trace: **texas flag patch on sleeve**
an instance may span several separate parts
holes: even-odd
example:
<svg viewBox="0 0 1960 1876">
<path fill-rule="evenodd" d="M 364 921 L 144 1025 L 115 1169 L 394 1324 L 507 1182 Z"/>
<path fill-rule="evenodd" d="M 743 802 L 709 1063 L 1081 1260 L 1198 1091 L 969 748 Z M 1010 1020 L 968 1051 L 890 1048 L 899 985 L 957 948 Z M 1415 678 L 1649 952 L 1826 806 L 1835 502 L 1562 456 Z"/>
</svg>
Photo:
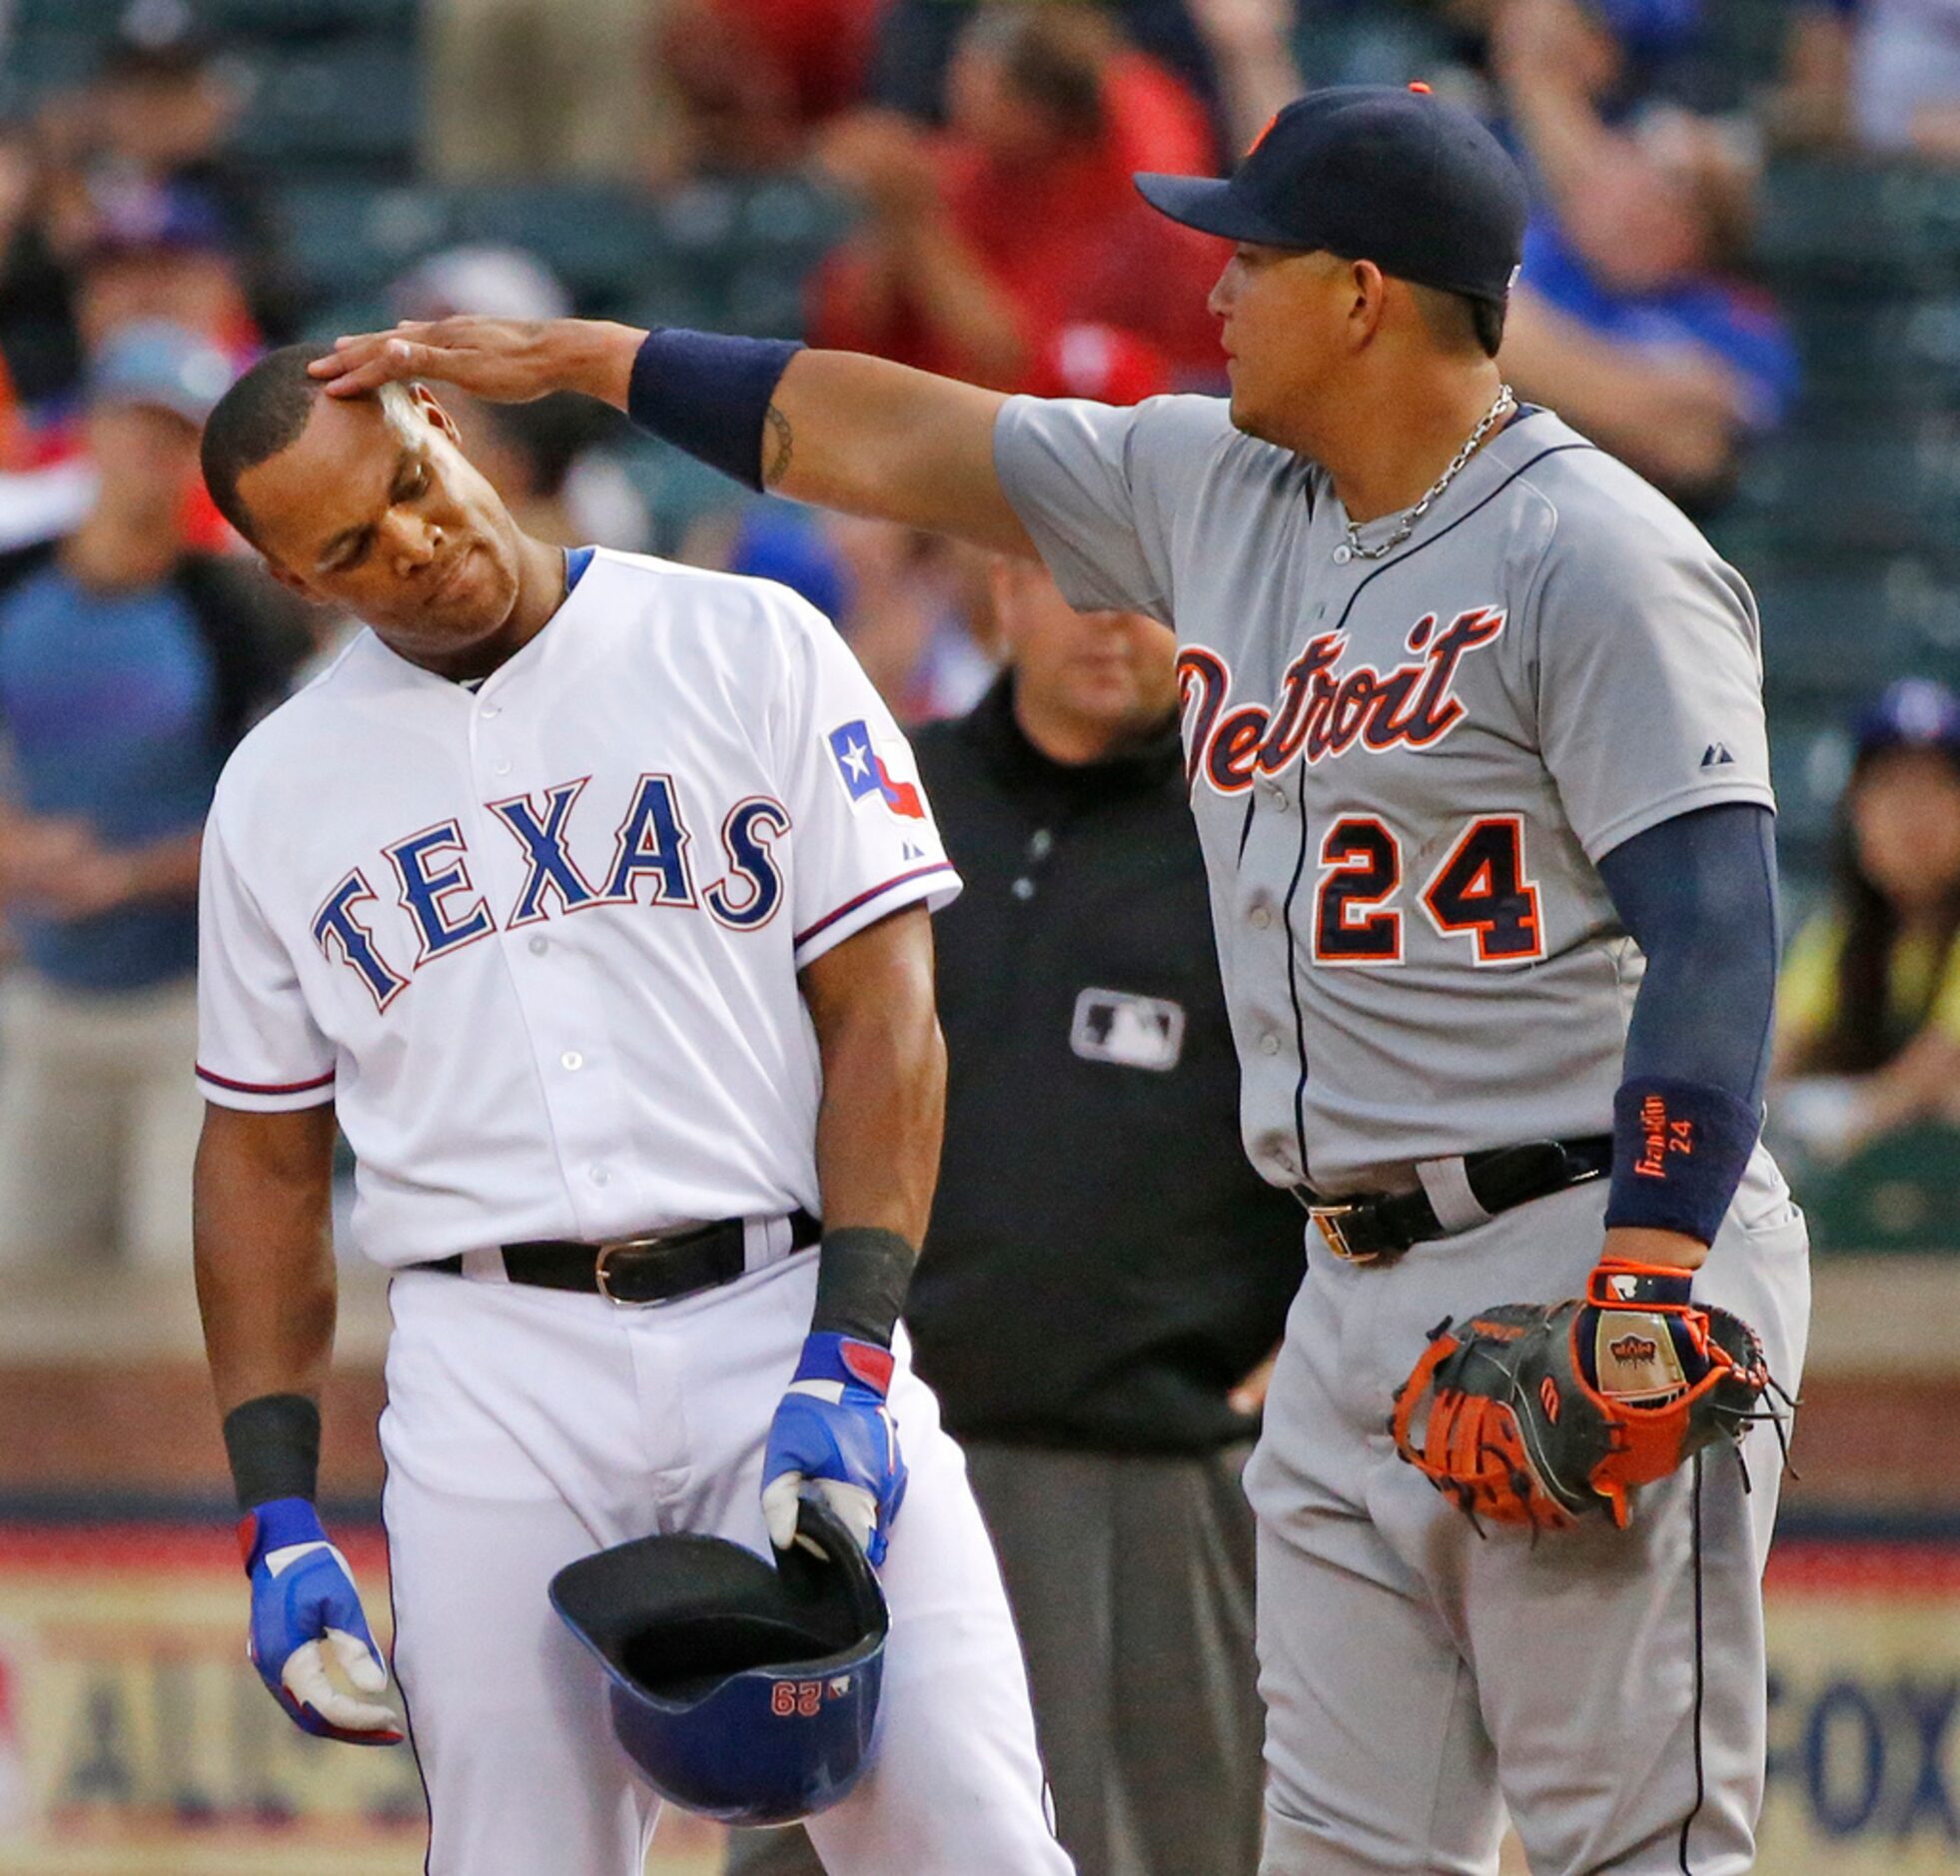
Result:
<svg viewBox="0 0 1960 1876">
<path fill-rule="evenodd" d="M 853 719 L 830 731 L 828 740 L 833 762 L 854 807 L 868 800 L 879 798 L 892 814 L 924 821 L 927 812 L 916 784 L 894 778 L 875 746 L 865 719 Z"/>
</svg>

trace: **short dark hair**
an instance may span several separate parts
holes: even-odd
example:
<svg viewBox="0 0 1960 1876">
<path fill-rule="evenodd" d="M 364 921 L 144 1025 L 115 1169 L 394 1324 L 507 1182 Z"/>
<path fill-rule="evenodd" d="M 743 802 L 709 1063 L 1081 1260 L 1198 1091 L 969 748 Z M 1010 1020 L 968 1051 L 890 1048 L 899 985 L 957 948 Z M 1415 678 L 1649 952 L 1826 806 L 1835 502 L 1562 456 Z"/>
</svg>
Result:
<svg viewBox="0 0 1960 1876">
<path fill-rule="evenodd" d="M 1467 349 L 1473 344 L 1486 359 L 1495 359 L 1501 346 L 1506 316 L 1506 304 L 1488 299 L 1411 283 L 1418 306 L 1429 331 L 1439 342 L 1454 349 Z"/>
<path fill-rule="evenodd" d="M 242 536 L 258 544 L 252 518 L 239 493 L 240 477 L 289 447 L 303 432 L 322 388 L 308 373 L 307 366 L 333 349 L 323 344 L 297 344 L 274 350 L 241 375 L 212 411 L 203 428 L 200 450 L 201 465 L 206 484 L 218 509 Z"/>
</svg>

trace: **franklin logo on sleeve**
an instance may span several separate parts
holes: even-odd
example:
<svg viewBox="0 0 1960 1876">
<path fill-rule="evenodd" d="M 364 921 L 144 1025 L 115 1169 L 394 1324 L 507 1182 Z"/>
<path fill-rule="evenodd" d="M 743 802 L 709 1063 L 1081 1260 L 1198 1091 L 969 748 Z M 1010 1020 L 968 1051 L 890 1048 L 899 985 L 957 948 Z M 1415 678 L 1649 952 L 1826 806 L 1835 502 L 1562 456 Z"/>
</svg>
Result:
<svg viewBox="0 0 1960 1876">
<path fill-rule="evenodd" d="M 828 739 L 833 761 L 853 805 L 878 796 L 893 814 L 921 820 L 926 819 L 923 801 L 915 783 L 894 779 L 875 747 L 865 720 L 857 718 L 830 731 Z"/>
</svg>

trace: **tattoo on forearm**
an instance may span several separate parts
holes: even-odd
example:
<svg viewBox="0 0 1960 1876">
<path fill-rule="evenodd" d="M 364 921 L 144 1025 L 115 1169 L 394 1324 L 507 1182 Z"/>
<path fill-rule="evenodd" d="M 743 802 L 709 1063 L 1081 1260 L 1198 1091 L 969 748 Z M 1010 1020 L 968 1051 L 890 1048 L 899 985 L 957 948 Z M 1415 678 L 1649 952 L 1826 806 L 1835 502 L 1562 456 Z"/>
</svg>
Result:
<svg viewBox="0 0 1960 1876">
<path fill-rule="evenodd" d="M 762 469 L 762 480 L 765 487 L 773 486 L 779 482 L 787 471 L 792 457 L 793 437 L 791 425 L 780 409 L 772 403 L 767 408 L 765 420 L 767 432 Z"/>
</svg>

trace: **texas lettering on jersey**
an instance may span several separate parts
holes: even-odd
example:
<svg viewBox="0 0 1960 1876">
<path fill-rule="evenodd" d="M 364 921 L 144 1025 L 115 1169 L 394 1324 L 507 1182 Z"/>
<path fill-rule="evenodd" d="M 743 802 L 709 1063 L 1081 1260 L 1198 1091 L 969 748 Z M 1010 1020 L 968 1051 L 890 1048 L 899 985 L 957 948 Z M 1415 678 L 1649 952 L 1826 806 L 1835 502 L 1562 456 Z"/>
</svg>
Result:
<svg viewBox="0 0 1960 1876">
<path fill-rule="evenodd" d="M 485 804 L 524 852 L 525 878 L 500 923 L 472 881 L 468 843 L 454 817 L 392 842 L 382 850 L 402 905 L 419 936 L 419 953 L 405 972 L 384 954 L 365 909 L 381 898 L 363 867 L 351 869 L 328 893 L 311 923 L 311 936 L 324 955 L 352 970 L 385 1011 L 424 965 L 491 934 L 595 907 L 636 904 L 701 908 L 729 930 L 746 931 L 766 926 L 784 899 L 785 880 L 771 849 L 792 826 L 787 809 L 771 796 L 750 796 L 729 809 L 719 834 L 727 872 L 697 893 L 690 854 L 693 840 L 673 778 L 661 772 L 640 775 L 616 827 L 603 873 L 589 873 L 574 856 L 566 837 L 571 814 L 590 778 L 561 781 L 543 792 Z"/>
<path fill-rule="evenodd" d="M 1224 656 L 1205 645 L 1191 644 L 1179 654 L 1178 671 L 1186 737 L 1188 786 L 1202 776 L 1215 791 L 1228 795 L 1244 792 L 1259 775 L 1276 776 L 1300 758 L 1311 766 L 1359 745 L 1378 752 L 1400 746 L 1425 747 L 1442 740 L 1465 714 L 1453 688 L 1464 657 L 1498 637 L 1508 616 L 1502 607 L 1480 606 L 1465 610 L 1439 630 L 1439 614 L 1427 614 L 1415 623 L 1404 642 L 1415 656 L 1385 672 L 1366 662 L 1341 668 L 1349 637 L 1340 631 L 1312 638 L 1286 672 L 1276 702 L 1229 705 L 1233 678 Z"/>
</svg>

